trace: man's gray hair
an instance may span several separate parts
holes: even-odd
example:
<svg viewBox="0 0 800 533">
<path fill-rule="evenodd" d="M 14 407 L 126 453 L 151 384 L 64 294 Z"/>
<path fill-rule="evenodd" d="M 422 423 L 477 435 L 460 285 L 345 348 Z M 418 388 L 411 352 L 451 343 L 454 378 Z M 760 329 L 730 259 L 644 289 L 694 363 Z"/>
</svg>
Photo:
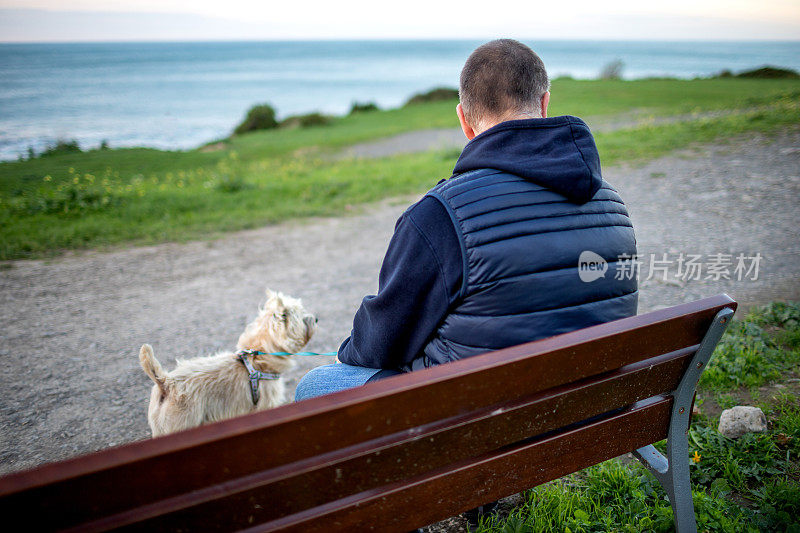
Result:
<svg viewBox="0 0 800 533">
<path fill-rule="evenodd" d="M 541 98 L 549 89 L 550 83 L 543 63 L 537 54 L 527 46 L 515 40 L 509 39 L 499 39 L 481 45 L 468 58 L 461 72 L 459 92 L 460 102 L 469 123 L 474 126 L 481 124 L 486 119 L 502 119 L 508 116 L 523 114 L 541 116 Z"/>
</svg>

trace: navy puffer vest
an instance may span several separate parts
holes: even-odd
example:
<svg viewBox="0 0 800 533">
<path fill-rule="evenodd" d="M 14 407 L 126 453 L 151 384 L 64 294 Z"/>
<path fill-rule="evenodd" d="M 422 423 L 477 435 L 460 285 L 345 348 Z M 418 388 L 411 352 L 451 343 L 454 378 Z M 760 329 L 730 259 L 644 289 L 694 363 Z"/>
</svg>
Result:
<svg viewBox="0 0 800 533">
<path fill-rule="evenodd" d="M 427 194 L 440 200 L 450 215 L 461 243 L 464 266 L 463 284 L 456 303 L 425 348 L 423 362 L 427 367 L 637 314 L 637 279 L 626 269 L 624 258 L 636 255 L 636 243 L 630 218 L 618 193 L 600 177 L 599 157 L 587 126 L 574 116 L 504 122 L 471 140 L 460 157 L 454 177 L 439 184 Z M 579 258 L 584 251 L 592 251 L 609 263 L 604 275 L 591 281 L 582 281 L 579 271 Z"/>
</svg>

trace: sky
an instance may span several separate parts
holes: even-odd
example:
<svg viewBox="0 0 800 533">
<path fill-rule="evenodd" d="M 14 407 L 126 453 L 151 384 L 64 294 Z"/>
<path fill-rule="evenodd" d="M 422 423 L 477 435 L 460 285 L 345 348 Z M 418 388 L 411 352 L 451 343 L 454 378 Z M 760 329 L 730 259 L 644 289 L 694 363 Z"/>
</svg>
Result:
<svg viewBox="0 0 800 533">
<path fill-rule="evenodd" d="M 443 2 L 434 0 L 405 0 L 401 2 L 380 2 L 373 0 L 277 0 L 0 0 L 0 42 L 125 41 L 159 40 L 176 41 L 191 40 L 356 39 L 408 39 L 453 38 L 476 39 L 503 37 L 526 39 L 677 40 L 800 40 L 800 0 L 679 0 L 661 1 L 631 0 L 569 0 L 542 2 L 524 0 Z"/>
</svg>

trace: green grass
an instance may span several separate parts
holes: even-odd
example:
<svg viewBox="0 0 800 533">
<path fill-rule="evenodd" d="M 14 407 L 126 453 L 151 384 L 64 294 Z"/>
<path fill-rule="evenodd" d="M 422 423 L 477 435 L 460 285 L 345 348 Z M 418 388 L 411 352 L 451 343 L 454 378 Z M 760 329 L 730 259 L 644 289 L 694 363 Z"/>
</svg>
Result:
<svg viewBox="0 0 800 533">
<path fill-rule="evenodd" d="M 624 465 L 614 460 L 586 469 L 580 473 L 526 492 L 523 505 L 517 508 L 505 519 L 490 517 L 484 521 L 479 531 L 511 533 L 546 532 L 667 532 L 674 531 L 672 510 L 663 490 L 654 478 L 638 464 Z M 720 497 L 721 493 L 716 488 L 712 490 L 696 489 L 693 493 L 699 531 L 760 531 L 754 527 L 749 527 L 751 514 Z"/>
<path fill-rule="evenodd" d="M 389 196 L 414 192 L 431 187 L 452 169 L 452 159 L 436 152 L 381 160 L 360 160 L 329 164 L 303 159 L 266 160 L 259 162 L 244 163 L 233 157 L 222 160 L 213 168 L 138 177 L 127 181 L 116 178 L 112 172 L 100 175 L 69 173 L 54 186 L 48 181 L 28 184 L 21 192 L 2 199 L 0 257 L 4 259 L 44 255 L 54 250 L 124 243 L 143 243 L 201 238 L 215 232 L 251 228 L 299 217 L 341 214 L 348 205 L 356 205 Z"/>
<path fill-rule="evenodd" d="M 438 102 L 336 118 L 330 125 L 303 129 L 262 131 L 235 137 L 222 143 L 222 150 L 173 152 L 145 149 L 94 150 L 89 152 L 60 154 L 31 160 L 0 163 L 0 260 L 51 256 L 63 250 L 192 239 L 301 217 L 340 214 L 347 207 L 395 195 L 423 192 L 450 173 L 458 152 L 422 153 L 371 160 L 334 160 L 329 154 L 347 145 L 411 130 L 457 126 L 453 102 Z M 789 80 L 732 80 L 554 81 L 552 113 L 600 116 L 631 112 L 638 116 L 664 116 L 720 109 L 742 109 L 741 113 L 668 124 L 652 124 L 596 136 L 604 164 L 647 159 L 693 143 L 713 140 L 752 131 L 768 132 L 800 123 L 797 100 L 800 82 Z"/>
<path fill-rule="evenodd" d="M 689 435 L 689 464 L 698 531 L 729 532 L 800 532 L 800 399 L 794 394 L 781 392 L 761 405 L 771 424 L 766 433 L 749 433 L 737 439 L 726 438 L 717 431 L 718 416 L 701 416 L 694 419 Z M 484 519 L 480 531 L 489 532 L 667 532 L 673 530 L 673 514 L 663 487 L 637 462 L 626 464 L 612 460 L 525 492 L 524 502 L 506 517 L 490 516 Z M 742 386 L 763 384 L 799 370 L 800 304 L 776 302 L 753 310 L 742 320 L 735 320 L 715 352 L 701 382 L 700 394 L 734 393 Z M 728 369 L 733 363 L 743 376 L 733 376 Z"/>
<path fill-rule="evenodd" d="M 800 92 L 779 95 L 769 106 L 762 106 L 752 111 L 717 117 L 702 117 L 694 120 L 663 124 L 654 123 L 620 131 L 596 134 L 596 141 L 603 163 L 607 165 L 627 161 L 646 160 L 664 155 L 674 150 L 694 144 L 714 141 L 753 132 L 769 133 L 779 129 L 795 127 L 800 123 Z"/>
<path fill-rule="evenodd" d="M 754 309 L 742 320 L 733 321 L 718 345 L 711 363 L 701 377 L 700 387 L 718 392 L 728 391 L 740 387 L 753 388 L 778 379 L 787 373 L 796 370 L 800 364 L 800 304 L 791 304 L 776 302 L 767 306 Z"/>
<path fill-rule="evenodd" d="M 778 96 L 797 91 L 800 87 L 797 80 L 729 80 L 718 79 L 698 80 L 682 80 L 655 79 L 638 81 L 606 80 L 587 81 L 555 80 L 552 85 L 550 115 L 570 114 L 578 116 L 594 116 L 615 115 L 629 111 L 656 116 L 667 116 L 705 111 L 745 108 L 771 103 Z M 762 81 L 776 82 L 762 85 Z"/>
</svg>

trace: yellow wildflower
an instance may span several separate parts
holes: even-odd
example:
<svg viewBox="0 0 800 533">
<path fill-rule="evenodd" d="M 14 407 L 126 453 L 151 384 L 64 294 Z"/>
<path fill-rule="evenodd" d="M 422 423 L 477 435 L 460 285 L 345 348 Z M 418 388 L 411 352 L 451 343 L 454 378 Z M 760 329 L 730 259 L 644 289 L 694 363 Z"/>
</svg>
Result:
<svg viewBox="0 0 800 533">
<path fill-rule="evenodd" d="M 701 455 L 696 451 L 695 450 L 693 457 L 691 458 L 694 463 L 699 463 L 701 458 Z"/>
</svg>

